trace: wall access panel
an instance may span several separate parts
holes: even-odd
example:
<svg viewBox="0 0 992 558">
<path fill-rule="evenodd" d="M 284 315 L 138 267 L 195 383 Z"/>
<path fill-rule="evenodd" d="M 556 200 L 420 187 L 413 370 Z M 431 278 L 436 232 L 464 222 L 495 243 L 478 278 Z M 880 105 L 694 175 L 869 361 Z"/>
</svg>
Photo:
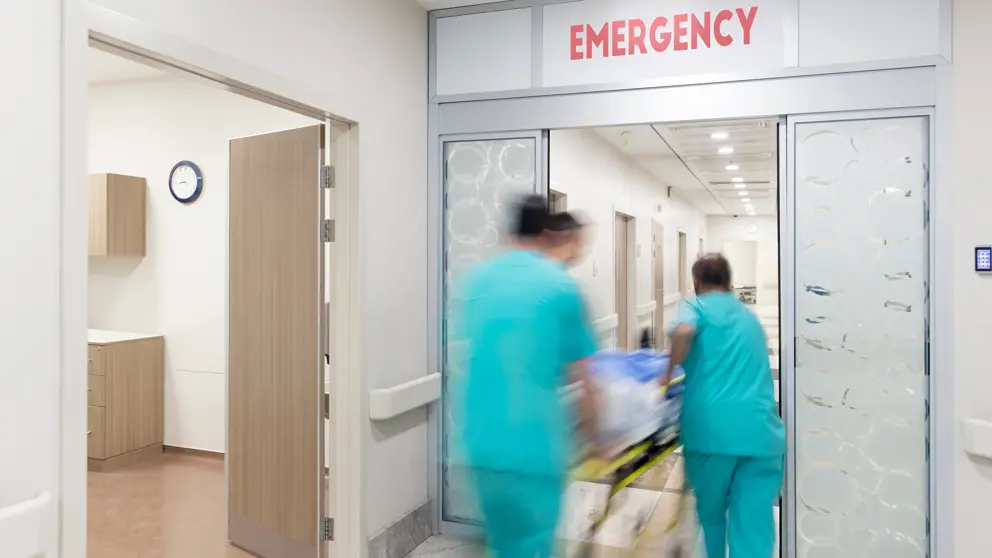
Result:
<svg viewBox="0 0 992 558">
<path fill-rule="evenodd" d="M 832 0 L 799 0 L 799 66 L 818 66 L 931 56 L 939 53 L 940 16 L 940 0 L 877 0 L 853 2 Z"/>
<path fill-rule="evenodd" d="M 441 95 L 518 90 L 532 88 L 532 8 L 525 8 L 439 18 L 436 23 L 436 34 L 437 94 Z"/>
</svg>

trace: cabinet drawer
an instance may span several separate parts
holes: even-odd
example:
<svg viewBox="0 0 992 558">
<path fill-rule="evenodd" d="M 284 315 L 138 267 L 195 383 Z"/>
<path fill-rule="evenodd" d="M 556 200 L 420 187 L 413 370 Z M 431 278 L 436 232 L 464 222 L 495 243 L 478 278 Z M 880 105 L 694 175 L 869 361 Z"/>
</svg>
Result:
<svg viewBox="0 0 992 558">
<path fill-rule="evenodd" d="M 88 345 L 88 374 L 92 375 L 105 376 L 105 350 L 103 346 L 97 345 Z"/>
<path fill-rule="evenodd" d="M 87 434 L 88 440 L 88 457 L 96 459 L 105 459 L 105 407 L 88 406 L 88 430 Z"/>
<path fill-rule="evenodd" d="M 89 375 L 88 378 L 88 403 L 90 406 L 105 407 L 106 403 L 105 392 L 105 376 Z"/>
</svg>

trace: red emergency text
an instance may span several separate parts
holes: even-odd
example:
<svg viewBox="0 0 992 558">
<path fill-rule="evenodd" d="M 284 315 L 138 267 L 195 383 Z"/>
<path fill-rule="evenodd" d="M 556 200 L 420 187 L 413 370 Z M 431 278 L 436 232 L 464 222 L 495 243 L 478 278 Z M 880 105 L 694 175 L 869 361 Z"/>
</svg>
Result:
<svg viewBox="0 0 992 558">
<path fill-rule="evenodd" d="M 736 41 L 730 32 L 737 25 L 742 31 L 742 41 L 745 46 L 751 43 L 751 32 L 758 10 L 757 6 L 710 12 L 673 14 L 670 18 L 660 16 L 649 22 L 639 19 L 609 21 L 597 28 L 589 24 L 579 24 L 570 26 L 570 60 L 579 60 L 600 57 L 618 57 L 652 53 L 661 53 L 669 50 L 682 51 L 716 47 L 728 47 Z"/>
</svg>

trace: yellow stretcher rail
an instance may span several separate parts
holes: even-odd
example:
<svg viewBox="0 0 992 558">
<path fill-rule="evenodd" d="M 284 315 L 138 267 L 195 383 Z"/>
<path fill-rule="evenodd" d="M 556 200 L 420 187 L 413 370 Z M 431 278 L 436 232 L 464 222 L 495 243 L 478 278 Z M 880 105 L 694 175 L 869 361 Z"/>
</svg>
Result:
<svg viewBox="0 0 992 558">
<path fill-rule="evenodd" d="M 604 508 L 590 528 L 588 536 L 590 541 L 609 515 L 613 496 L 660 463 L 675 451 L 682 444 L 674 426 L 665 431 L 657 432 L 648 438 L 628 447 L 616 459 L 608 460 L 594 458 L 585 460 L 572 471 L 572 479 L 576 481 L 600 481 L 609 478 L 610 491 Z M 684 502 L 684 494 L 680 499 L 680 512 L 667 527 L 665 531 L 672 531 L 678 524 Z M 684 375 L 673 379 L 668 385 L 680 383 L 684 380 Z M 587 547 L 579 554 L 589 556 L 592 547 Z M 668 386 L 663 386 L 660 391 L 665 392 Z"/>
<path fill-rule="evenodd" d="M 617 457 L 611 460 L 606 460 L 598 458 L 590 458 L 579 464 L 572 472 L 572 480 L 578 480 L 591 481 L 600 480 L 638 459 L 648 450 L 657 445 L 656 439 L 648 439 L 639 442 L 627 448 Z M 666 457 L 679 445 L 676 440 L 662 458 L 656 461 L 655 464 Z M 684 375 L 673 379 L 669 385 L 681 383 L 684 379 Z M 668 386 L 663 386 L 659 389 L 664 393 Z M 625 486 L 630 484 L 635 478 L 625 484 Z"/>
</svg>

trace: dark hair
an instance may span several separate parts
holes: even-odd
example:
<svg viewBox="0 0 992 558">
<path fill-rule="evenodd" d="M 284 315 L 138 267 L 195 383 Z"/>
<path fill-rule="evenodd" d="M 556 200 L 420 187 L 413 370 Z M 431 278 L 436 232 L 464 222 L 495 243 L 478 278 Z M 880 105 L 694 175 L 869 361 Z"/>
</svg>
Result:
<svg viewBox="0 0 992 558">
<path fill-rule="evenodd" d="M 548 229 L 553 232 L 565 233 L 575 231 L 573 230 L 581 229 L 584 225 L 575 215 L 569 212 L 559 212 L 549 216 Z"/>
<path fill-rule="evenodd" d="M 516 236 L 523 238 L 535 238 L 541 235 L 548 228 L 549 220 L 548 201 L 542 196 L 530 195 L 521 200 L 517 209 L 516 222 L 513 231 Z"/>
<path fill-rule="evenodd" d="M 715 287 L 729 290 L 731 287 L 731 269 L 729 263 L 725 257 L 719 254 L 709 254 L 702 257 L 696 261 L 692 268 L 692 275 L 702 286 Z"/>
</svg>

